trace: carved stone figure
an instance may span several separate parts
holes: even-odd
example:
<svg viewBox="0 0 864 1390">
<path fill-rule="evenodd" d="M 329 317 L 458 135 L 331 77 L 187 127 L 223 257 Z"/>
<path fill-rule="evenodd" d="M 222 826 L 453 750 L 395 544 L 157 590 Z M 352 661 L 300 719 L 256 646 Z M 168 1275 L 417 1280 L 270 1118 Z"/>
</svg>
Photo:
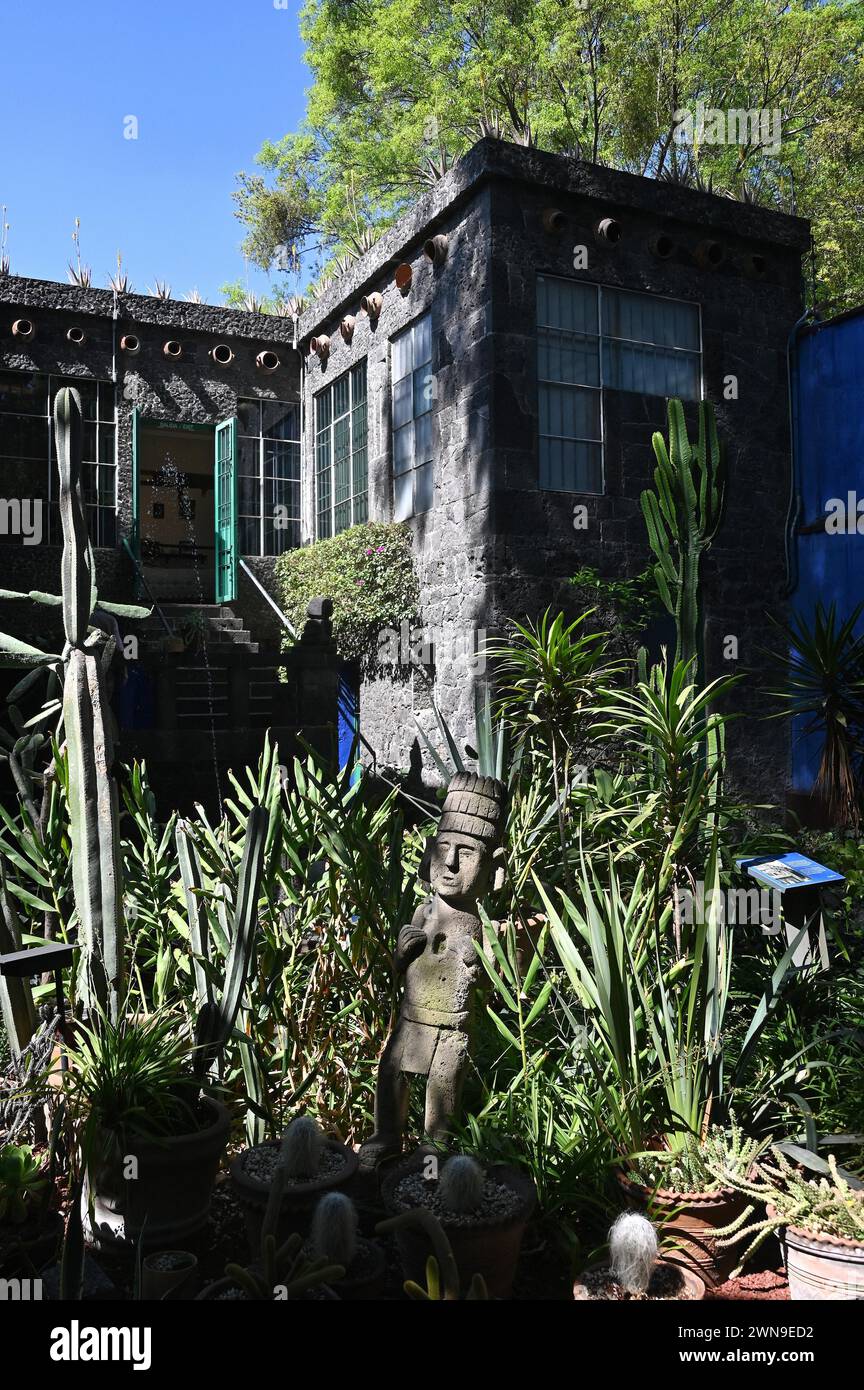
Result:
<svg viewBox="0 0 864 1390">
<path fill-rule="evenodd" d="M 436 835 L 427 842 L 419 874 L 433 891 L 399 933 L 394 959 L 395 970 L 404 975 L 404 991 L 399 1019 L 380 1059 L 375 1104 L 375 1133 L 360 1149 L 361 1166 L 373 1169 L 382 1159 L 401 1152 L 408 1111 L 410 1076 L 425 1076 L 425 1136 L 436 1146 L 446 1139 L 451 1118 L 458 1110 L 461 1088 L 469 1057 L 473 995 L 483 969 L 475 945 L 482 937 L 477 904 L 492 883 L 499 888 L 503 877 L 501 841 L 504 823 L 505 789 L 497 780 L 470 774 L 457 774 L 449 785 Z"/>
</svg>

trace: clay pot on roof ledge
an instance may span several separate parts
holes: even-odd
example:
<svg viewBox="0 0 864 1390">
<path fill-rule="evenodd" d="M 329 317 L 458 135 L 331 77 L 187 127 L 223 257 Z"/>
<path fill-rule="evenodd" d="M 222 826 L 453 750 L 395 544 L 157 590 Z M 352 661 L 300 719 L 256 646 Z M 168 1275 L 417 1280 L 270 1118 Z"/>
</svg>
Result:
<svg viewBox="0 0 864 1390">
<path fill-rule="evenodd" d="M 330 337 L 325 334 L 313 337 L 310 341 L 310 349 L 319 359 L 322 365 L 326 362 L 330 351 Z"/>
<path fill-rule="evenodd" d="M 140 349 L 140 341 L 137 336 L 133 334 L 121 336 L 120 343 L 121 350 L 131 355 L 137 354 Z"/>
<path fill-rule="evenodd" d="M 543 226 L 546 232 L 552 234 L 559 234 L 565 230 L 567 220 L 565 215 L 560 209 L 552 207 L 548 207 L 543 210 L 542 217 Z"/>
<path fill-rule="evenodd" d="M 14 321 L 12 325 L 12 335 L 28 341 L 35 335 L 35 329 L 32 321 L 23 318 Z"/>
<path fill-rule="evenodd" d="M 351 315 L 347 315 L 341 320 L 340 327 L 340 333 L 345 343 L 350 345 L 354 332 L 356 321 L 355 316 Z"/>
<path fill-rule="evenodd" d="M 230 346 L 226 344 L 216 344 L 210 351 L 210 358 L 216 365 L 224 367 L 229 365 L 234 359 L 234 353 Z"/>
<path fill-rule="evenodd" d="M 383 298 L 381 294 L 377 292 L 372 293 L 363 297 L 361 301 L 361 308 L 371 320 L 377 320 L 380 316 L 383 305 Z"/>
<path fill-rule="evenodd" d="M 395 267 L 394 278 L 395 285 L 402 295 L 406 295 L 410 289 L 413 276 L 412 266 L 408 263 L 401 263 Z"/>
<path fill-rule="evenodd" d="M 621 240 L 623 233 L 621 223 L 616 219 L 609 216 L 600 220 L 595 226 L 595 237 L 598 241 L 611 245 L 615 245 Z"/>
<path fill-rule="evenodd" d="M 256 357 L 256 365 L 259 369 L 269 373 L 275 372 L 280 365 L 280 360 L 277 354 L 271 350 L 261 350 Z"/>
<path fill-rule="evenodd" d="M 66 337 L 69 342 L 78 346 L 83 345 L 86 341 L 86 333 L 80 326 L 72 326 L 67 331 Z"/>
<path fill-rule="evenodd" d="M 446 260 L 448 254 L 449 240 L 446 234 L 438 233 L 424 243 L 424 253 L 435 267 L 442 265 Z"/>
<path fill-rule="evenodd" d="M 167 340 L 163 345 L 163 354 L 174 360 L 179 360 L 182 356 L 182 344 L 176 340 Z"/>
<path fill-rule="evenodd" d="M 699 243 L 695 252 L 695 258 L 698 264 L 707 268 L 717 268 L 723 262 L 725 255 L 723 246 L 718 242 L 710 239 L 706 239 Z"/>
<path fill-rule="evenodd" d="M 669 259 L 675 250 L 675 240 L 667 233 L 660 232 L 656 234 L 649 239 L 649 249 L 660 259 Z"/>
</svg>

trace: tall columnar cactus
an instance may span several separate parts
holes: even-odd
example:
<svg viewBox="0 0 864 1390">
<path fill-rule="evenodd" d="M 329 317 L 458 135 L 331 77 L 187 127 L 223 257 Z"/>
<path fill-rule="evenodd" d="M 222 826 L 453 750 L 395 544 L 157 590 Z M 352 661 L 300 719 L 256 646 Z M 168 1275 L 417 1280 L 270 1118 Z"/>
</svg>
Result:
<svg viewBox="0 0 864 1390">
<path fill-rule="evenodd" d="M 117 627 L 105 614 L 134 618 L 147 617 L 148 609 L 104 603 L 97 607 L 93 554 L 88 537 L 81 483 L 82 414 L 80 397 L 74 389 L 62 388 L 54 400 L 54 418 L 59 480 L 59 504 L 63 536 L 62 595 L 2 593 L 4 598 L 18 598 L 61 607 L 65 639 L 63 656 L 48 654 L 8 636 L 0 634 L 0 660 L 11 665 L 47 666 L 63 674 L 62 716 L 68 759 L 68 790 L 74 899 L 79 923 L 79 941 L 82 948 L 78 992 L 87 1007 L 100 1006 L 116 1019 L 123 991 L 123 922 L 119 848 L 117 788 L 112 774 L 114 738 L 105 680 L 117 645 L 112 632 Z"/>
<path fill-rule="evenodd" d="M 668 401 L 668 446 L 661 433 L 655 433 L 652 441 L 657 464 L 654 473 L 654 491 L 646 490 L 640 498 L 652 551 L 656 559 L 654 575 L 662 601 L 677 623 L 676 661 L 694 662 L 693 678 L 702 681 L 703 670 L 700 568 L 702 553 L 711 545 L 722 518 L 725 486 L 724 469 L 712 404 L 703 400 L 699 406 L 698 441 L 694 447 L 689 440 L 682 403 L 675 399 Z"/>
</svg>

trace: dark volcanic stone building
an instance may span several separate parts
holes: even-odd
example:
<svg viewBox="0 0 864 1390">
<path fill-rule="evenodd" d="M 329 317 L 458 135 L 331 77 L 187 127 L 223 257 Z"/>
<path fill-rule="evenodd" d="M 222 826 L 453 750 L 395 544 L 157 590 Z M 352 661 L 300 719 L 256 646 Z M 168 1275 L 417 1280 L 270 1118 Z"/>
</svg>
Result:
<svg viewBox="0 0 864 1390">
<path fill-rule="evenodd" d="M 273 591 L 273 558 L 288 546 L 317 541 L 366 519 L 405 520 L 413 532 L 424 622 L 434 643 L 432 665 L 418 665 L 398 634 L 381 633 L 382 665 L 363 674 L 359 726 L 383 765 L 406 767 L 415 739 L 415 717 L 429 727 L 433 698 L 460 736 L 473 728 L 474 686 L 484 678 L 477 650 L 502 621 L 572 601 L 571 574 L 587 564 L 612 577 L 641 572 L 650 558 L 638 498 L 652 475 L 651 433 L 664 428 L 666 398 L 714 401 L 729 460 L 725 521 L 704 565 L 709 674 L 729 669 L 737 641 L 737 666 L 759 667 L 766 611 L 781 608 L 786 581 L 784 531 L 790 485 L 786 343 L 800 313 L 801 255 L 810 243 L 806 222 L 730 200 L 486 139 L 477 145 L 295 323 L 289 320 L 10 278 L 0 279 L 0 449 L 6 498 L 41 498 L 48 518 L 40 546 L 11 535 L 0 549 L 0 587 L 53 587 L 59 556 L 49 461 L 48 400 L 61 379 L 88 383 L 90 513 L 105 597 L 132 593 L 135 576 L 125 539 L 159 600 L 230 605 L 230 619 L 252 644 L 276 644 L 281 627 L 256 582 Z M 782 800 L 789 765 L 781 726 L 741 724 L 736 735 L 738 786 L 748 795 Z M 185 515 L 177 515 L 176 472 L 185 479 Z"/>
</svg>

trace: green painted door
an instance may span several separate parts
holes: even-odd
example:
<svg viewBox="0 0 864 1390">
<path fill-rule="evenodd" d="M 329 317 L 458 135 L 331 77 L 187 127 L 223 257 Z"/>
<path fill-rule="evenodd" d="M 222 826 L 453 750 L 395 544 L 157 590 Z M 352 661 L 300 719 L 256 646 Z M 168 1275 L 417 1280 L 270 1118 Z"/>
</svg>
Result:
<svg viewBox="0 0 864 1390">
<path fill-rule="evenodd" d="M 236 599 L 237 575 L 237 484 L 236 477 L 238 417 L 232 417 L 217 425 L 215 444 L 215 602 L 228 603 Z"/>
</svg>

